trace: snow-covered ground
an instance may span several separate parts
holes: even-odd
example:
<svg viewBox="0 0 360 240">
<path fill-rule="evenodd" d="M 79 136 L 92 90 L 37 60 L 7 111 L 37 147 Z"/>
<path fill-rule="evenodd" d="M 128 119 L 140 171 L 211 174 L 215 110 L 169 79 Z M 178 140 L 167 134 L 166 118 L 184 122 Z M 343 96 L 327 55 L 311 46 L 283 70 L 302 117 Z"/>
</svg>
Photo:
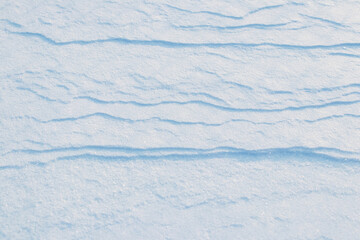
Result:
<svg viewBox="0 0 360 240">
<path fill-rule="evenodd" d="M 257 1 L 218 0 L 196 1 L 99 0 L 85 1 L 56 0 L 48 1 L 2 0 L 0 4 L 0 239 L 358 239 L 360 235 L 360 1 Z"/>
</svg>

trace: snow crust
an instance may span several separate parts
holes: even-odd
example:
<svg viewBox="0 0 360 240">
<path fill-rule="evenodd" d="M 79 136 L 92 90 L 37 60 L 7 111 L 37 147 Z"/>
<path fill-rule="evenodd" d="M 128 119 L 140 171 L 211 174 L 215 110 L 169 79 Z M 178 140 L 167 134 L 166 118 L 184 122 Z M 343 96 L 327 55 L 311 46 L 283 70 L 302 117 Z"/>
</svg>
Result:
<svg viewBox="0 0 360 240">
<path fill-rule="evenodd" d="M 105 0 L 83 1 L 6 1 L 0 1 L 0 239 L 357 239 L 360 234 L 360 130 L 360 1 L 196 1 L 115 1 Z"/>
</svg>

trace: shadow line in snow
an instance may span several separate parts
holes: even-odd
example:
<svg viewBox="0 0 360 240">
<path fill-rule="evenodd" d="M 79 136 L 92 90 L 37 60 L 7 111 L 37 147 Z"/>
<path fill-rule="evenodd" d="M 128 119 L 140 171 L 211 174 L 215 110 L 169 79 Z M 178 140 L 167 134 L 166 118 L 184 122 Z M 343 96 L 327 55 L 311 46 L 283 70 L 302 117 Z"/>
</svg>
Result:
<svg viewBox="0 0 360 240">
<path fill-rule="evenodd" d="M 159 47 L 174 48 L 195 48 L 204 47 L 213 48 L 236 47 L 244 48 L 265 47 L 270 47 L 286 49 L 299 50 L 323 49 L 350 48 L 360 48 L 360 43 L 355 42 L 343 43 L 328 45 L 298 45 L 290 44 L 270 43 L 266 42 L 260 43 L 242 43 L 230 42 L 218 43 L 214 42 L 202 43 L 195 43 L 175 42 L 163 40 L 141 40 L 122 38 L 116 38 L 118 37 L 104 39 L 86 40 L 58 41 L 56 41 L 44 35 L 39 33 L 29 32 L 15 32 L 6 30 L 8 33 L 22 36 L 26 37 L 35 38 L 39 39 L 49 44 L 57 46 L 76 45 L 86 45 L 104 43 L 117 43 L 127 45 L 155 46 Z"/>
<path fill-rule="evenodd" d="M 33 161 L 21 166 L 12 165 L 6 166 L 1 166 L 0 170 L 18 170 L 30 166 L 44 167 L 52 163 L 62 161 L 72 161 L 81 160 L 101 162 L 122 162 L 138 160 L 145 161 L 157 161 L 161 160 L 172 161 L 192 161 L 218 159 L 232 159 L 244 162 L 259 161 L 267 160 L 274 161 L 286 161 L 291 160 L 317 162 L 324 162 L 345 164 L 360 164 L 360 159 L 352 157 L 339 157 L 330 155 L 331 152 L 345 153 L 345 151 L 333 148 L 308 148 L 302 147 L 282 148 L 251 150 L 240 149 L 229 147 L 221 147 L 210 149 L 182 148 L 163 148 L 141 149 L 121 147 L 88 146 L 84 147 L 79 147 L 61 148 L 49 150 L 28 150 L 23 152 L 32 153 L 38 153 L 62 151 L 73 151 L 83 149 L 121 150 L 127 152 L 134 152 L 138 154 L 134 155 L 110 155 L 85 153 L 58 157 L 48 162 Z M 162 151 L 166 152 L 162 154 L 153 154 Z M 317 152 L 327 150 L 329 153 Z M 165 153 L 171 151 L 179 151 L 177 152 Z"/>
</svg>

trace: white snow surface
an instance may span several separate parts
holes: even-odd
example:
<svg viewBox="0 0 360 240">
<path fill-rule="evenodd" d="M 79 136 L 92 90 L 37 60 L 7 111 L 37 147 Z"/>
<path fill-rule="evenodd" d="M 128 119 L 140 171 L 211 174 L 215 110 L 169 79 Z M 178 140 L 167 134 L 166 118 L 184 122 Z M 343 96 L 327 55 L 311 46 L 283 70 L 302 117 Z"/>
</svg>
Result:
<svg viewBox="0 0 360 240">
<path fill-rule="evenodd" d="M 83 1 L 57 0 L 1 0 L 0 5 L 0 239 L 360 239 L 360 1 L 345 1 L 217 0 L 196 1 L 100 0 Z"/>
</svg>

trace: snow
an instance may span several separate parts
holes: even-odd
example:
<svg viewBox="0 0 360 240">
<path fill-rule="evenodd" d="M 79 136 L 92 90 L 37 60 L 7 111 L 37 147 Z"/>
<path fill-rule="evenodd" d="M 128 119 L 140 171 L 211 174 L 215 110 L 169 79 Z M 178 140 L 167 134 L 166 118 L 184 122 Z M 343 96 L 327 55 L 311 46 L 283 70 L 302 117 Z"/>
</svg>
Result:
<svg viewBox="0 0 360 240">
<path fill-rule="evenodd" d="M 356 239 L 360 234 L 360 127 L 360 2 L 356 1 L 195 1 L 68 1 L 6 1 L 0 2 L 0 239 Z"/>
</svg>

